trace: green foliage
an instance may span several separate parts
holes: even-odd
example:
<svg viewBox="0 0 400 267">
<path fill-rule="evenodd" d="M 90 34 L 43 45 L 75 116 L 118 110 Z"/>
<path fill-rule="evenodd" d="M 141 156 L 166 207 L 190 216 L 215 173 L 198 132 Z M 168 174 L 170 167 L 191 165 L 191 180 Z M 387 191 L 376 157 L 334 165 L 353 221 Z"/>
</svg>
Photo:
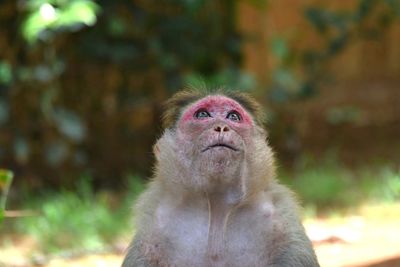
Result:
<svg viewBox="0 0 400 267">
<path fill-rule="evenodd" d="M 371 172 L 370 168 L 366 168 L 360 172 L 363 178 L 361 182 L 361 186 L 367 197 L 371 199 L 377 201 L 394 202 L 400 200 L 400 171 L 389 167 L 385 166 Z"/>
<path fill-rule="evenodd" d="M 33 236 L 38 241 L 42 251 L 45 253 L 57 253 L 61 251 L 66 250 L 73 252 L 99 250 L 107 249 L 111 247 L 116 238 L 127 231 L 132 230 L 130 225 L 131 217 L 131 206 L 134 200 L 143 189 L 140 178 L 133 176 L 129 176 L 128 194 L 120 198 L 109 192 L 101 192 L 95 193 L 92 189 L 89 177 L 85 176 L 80 179 L 77 185 L 77 191 L 63 191 L 59 193 L 49 193 L 42 195 L 31 196 L 27 199 L 26 204 L 28 208 L 38 211 L 40 215 L 29 217 L 19 219 L 16 223 L 16 230 L 22 234 Z"/>
<path fill-rule="evenodd" d="M 40 243 L 42 253 L 58 253 L 65 250 L 75 252 L 108 249 L 119 236 L 131 230 L 131 207 L 136 197 L 143 191 L 144 187 L 139 177 L 130 174 L 127 178 L 127 194 L 113 194 L 109 192 L 94 192 L 91 186 L 91 176 L 84 176 L 80 178 L 75 191 L 63 191 L 59 193 L 36 194 L 26 198 L 24 207 L 38 211 L 40 215 L 18 219 L 14 225 L 20 234 L 33 236 Z M 400 172 L 393 167 L 377 165 L 349 168 L 342 165 L 332 156 L 319 161 L 304 157 L 295 170 L 281 170 L 281 179 L 297 193 L 308 211 L 322 213 L 330 212 L 334 208 L 351 208 L 363 203 L 374 202 L 394 202 L 400 200 Z"/>
<path fill-rule="evenodd" d="M 350 172 L 338 164 L 338 162 L 333 159 L 326 159 L 320 162 L 309 159 L 303 158 L 302 162 L 295 170 L 294 176 L 283 178 L 300 196 L 301 199 L 308 205 L 314 205 L 319 209 L 331 206 L 341 206 L 349 204 L 353 199 L 347 197 L 344 191 L 348 189 L 352 181 L 352 176 Z"/>
<path fill-rule="evenodd" d="M 362 123 L 364 120 L 364 116 L 361 110 L 356 107 L 350 106 L 347 106 L 343 107 L 336 107 L 329 110 L 328 111 L 326 117 L 327 121 L 332 124 L 336 124 L 349 123 L 355 124 Z"/>
<path fill-rule="evenodd" d="M 15 7 L 8 2 L 0 4 L 0 12 L 8 15 L 0 18 L 1 22 L 9 27 L 4 27 L 4 38 L 0 40 L 1 47 L 0 56 L 5 59 L 0 62 L 0 141 L 1 147 L 0 160 L 24 168 L 33 183 L 60 186 L 70 184 L 70 178 L 88 170 L 98 185 L 121 187 L 121 183 L 110 183 L 110 178 L 121 177 L 131 170 L 147 175 L 151 166 L 150 148 L 160 130 L 158 126 L 162 107 L 161 103 L 171 94 L 193 80 L 194 76 L 202 76 L 207 83 L 218 85 L 235 85 L 243 90 L 254 87 L 254 79 L 249 75 L 240 71 L 242 39 L 235 26 L 235 1 L 189 0 L 160 1 L 116 0 L 24 0 Z M 54 172 L 63 174 L 54 178 Z M 16 31 L 22 38 L 15 38 Z"/>
<path fill-rule="evenodd" d="M 317 160 L 304 157 L 296 168 L 290 172 L 286 171 L 282 171 L 280 176 L 282 181 L 287 184 L 299 195 L 300 199 L 307 207 L 323 213 L 337 207 L 344 208 L 354 207 L 361 203 L 372 202 L 394 202 L 400 200 L 400 172 L 392 167 L 384 165 L 361 166 L 353 168 L 346 167 L 341 164 L 333 157 L 328 157 L 322 160 Z"/>
<path fill-rule="evenodd" d="M 0 85 L 3 84 L 8 84 L 10 83 L 12 78 L 11 67 L 9 63 L 5 61 L 0 61 Z"/>
<path fill-rule="evenodd" d="M 287 149 L 289 157 L 297 155 L 304 139 L 311 140 L 318 135 L 317 131 L 304 131 L 305 120 L 309 120 L 315 115 L 306 113 L 304 118 L 299 111 L 298 106 L 291 103 L 304 101 L 318 94 L 319 89 L 335 82 L 335 76 L 332 72 L 333 60 L 339 56 L 345 49 L 357 42 L 370 39 L 379 40 L 394 22 L 399 21 L 400 7 L 399 1 L 371 0 L 360 0 L 354 9 L 329 9 L 323 2 L 311 5 L 304 9 L 304 16 L 310 27 L 297 28 L 277 35 L 272 38 L 269 45 L 269 50 L 272 56 L 274 65 L 270 74 L 270 83 L 267 94 L 268 100 L 274 107 L 270 130 L 270 136 L 275 143 Z M 330 108 L 325 115 L 325 121 L 333 126 L 345 125 L 350 126 L 366 126 L 368 121 L 363 111 L 354 106 L 348 105 Z M 311 37 L 312 41 L 304 45 L 302 39 L 307 37 L 314 28 L 314 33 Z M 321 99 L 327 100 L 331 95 L 324 95 Z"/>
<path fill-rule="evenodd" d="M 27 3 L 27 8 L 29 12 L 24 21 L 22 28 L 23 35 L 29 43 L 33 43 L 40 39 L 47 40 L 52 38 L 56 30 L 65 30 L 74 31 L 78 29 L 83 25 L 92 26 L 97 22 L 96 14 L 99 10 L 99 6 L 92 0 L 71 0 L 67 1 L 63 0 L 29 0 Z"/>
<path fill-rule="evenodd" d="M 304 16 L 318 34 L 321 40 L 322 46 L 316 49 L 314 48 L 296 49 L 289 46 L 290 41 L 286 35 L 277 36 L 271 40 L 270 50 L 278 62 L 271 76 L 272 80 L 272 87 L 270 91 L 270 97 L 271 101 L 279 103 L 312 97 L 317 92 L 321 84 L 333 80 L 327 68 L 330 61 L 353 42 L 364 39 L 379 38 L 384 32 L 395 20 L 400 18 L 400 5 L 398 1 L 394 0 L 360 0 L 356 9 L 347 11 L 343 10 L 331 10 L 323 7 L 311 6 L 305 9 Z"/>
<path fill-rule="evenodd" d="M 56 123 L 58 129 L 66 138 L 71 140 L 75 142 L 80 142 L 85 138 L 86 134 L 86 128 L 81 118 L 77 114 L 72 111 L 67 110 L 61 108 L 54 110 L 53 117 Z"/>
<path fill-rule="evenodd" d="M 13 178 L 13 174 L 11 171 L 3 169 L 0 169 L 0 223 L 2 222 L 4 218 L 4 214 L 6 206 L 6 202 L 9 189 Z"/>
</svg>

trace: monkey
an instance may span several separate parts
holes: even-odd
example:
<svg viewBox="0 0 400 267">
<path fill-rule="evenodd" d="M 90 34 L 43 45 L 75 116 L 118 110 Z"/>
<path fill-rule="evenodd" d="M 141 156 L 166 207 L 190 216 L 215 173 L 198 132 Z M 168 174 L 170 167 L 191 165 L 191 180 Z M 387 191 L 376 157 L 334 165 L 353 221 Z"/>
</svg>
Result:
<svg viewBox="0 0 400 267">
<path fill-rule="evenodd" d="M 223 90 L 207 93 L 197 90 L 187 90 L 176 93 L 167 103 L 163 119 L 164 132 L 153 147 L 156 162 L 153 179 L 137 201 L 135 215 L 137 231 L 127 251 L 122 267 L 241 267 L 249 266 L 260 267 L 319 267 L 317 258 L 300 220 L 299 207 L 293 193 L 277 181 L 275 171 L 274 154 L 268 143 L 266 130 L 263 125 L 263 113 L 260 104 L 247 94 L 235 91 Z"/>
</svg>

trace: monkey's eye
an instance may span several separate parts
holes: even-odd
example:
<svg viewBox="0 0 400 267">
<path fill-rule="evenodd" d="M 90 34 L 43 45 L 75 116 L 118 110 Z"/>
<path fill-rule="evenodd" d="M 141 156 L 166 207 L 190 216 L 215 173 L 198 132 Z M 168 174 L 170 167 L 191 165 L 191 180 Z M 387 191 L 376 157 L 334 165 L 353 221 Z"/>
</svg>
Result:
<svg viewBox="0 0 400 267">
<path fill-rule="evenodd" d="M 211 115 L 206 110 L 202 109 L 201 109 L 197 111 L 196 111 L 194 115 L 195 118 L 199 119 L 208 118 L 206 117 L 211 117 Z"/>
<path fill-rule="evenodd" d="M 239 113 L 235 111 L 232 111 L 228 113 L 226 118 L 230 120 L 238 122 L 241 121 L 241 117 Z"/>
</svg>

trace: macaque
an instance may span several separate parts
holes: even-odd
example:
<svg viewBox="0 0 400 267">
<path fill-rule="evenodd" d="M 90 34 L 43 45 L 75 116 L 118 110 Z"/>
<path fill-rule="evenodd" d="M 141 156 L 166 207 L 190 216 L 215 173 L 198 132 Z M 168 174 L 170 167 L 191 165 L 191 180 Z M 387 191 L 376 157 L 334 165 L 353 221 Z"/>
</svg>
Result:
<svg viewBox="0 0 400 267">
<path fill-rule="evenodd" d="M 218 92 L 209 94 L 193 91 L 184 91 L 178 93 L 167 102 L 167 108 L 164 118 L 165 131 L 154 147 L 156 161 L 154 178 L 138 201 L 135 214 L 137 231 L 125 257 L 122 267 L 261 267 L 315 267 L 319 265 L 311 244 L 305 233 L 298 214 L 298 207 L 292 193 L 276 181 L 273 153 L 267 142 L 267 134 L 262 125 L 262 113 L 259 105 L 250 97 L 242 93 L 232 92 Z"/>
</svg>

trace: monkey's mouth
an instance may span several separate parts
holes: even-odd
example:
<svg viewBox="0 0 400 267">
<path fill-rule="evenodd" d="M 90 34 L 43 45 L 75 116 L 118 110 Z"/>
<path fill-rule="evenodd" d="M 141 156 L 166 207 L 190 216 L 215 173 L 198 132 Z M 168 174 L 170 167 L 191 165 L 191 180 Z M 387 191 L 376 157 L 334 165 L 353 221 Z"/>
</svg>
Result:
<svg viewBox="0 0 400 267">
<path fill-rule="evenodd" d="M 211 149 L 219 147 L 226 148 L 227 148 L 234 151 L 238 151 L 238 149 L 230 145 L 223 143 L 216 143 L 218 144 L 214 144 L 209 146 L 202 150 L 202 152 L 204 152 Z"/>
</svg>

